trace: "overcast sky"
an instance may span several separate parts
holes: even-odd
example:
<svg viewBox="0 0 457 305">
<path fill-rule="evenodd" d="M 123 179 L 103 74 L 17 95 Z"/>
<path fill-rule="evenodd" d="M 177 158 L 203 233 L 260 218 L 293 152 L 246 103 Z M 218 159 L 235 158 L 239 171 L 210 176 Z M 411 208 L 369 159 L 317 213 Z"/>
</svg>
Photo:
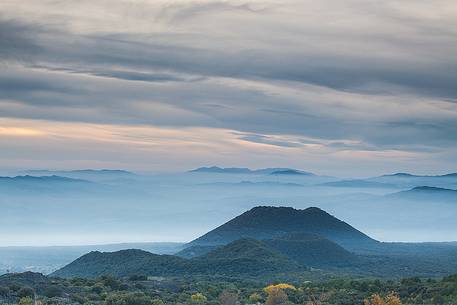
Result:
<svg viewBox="0 0 457 305">
<path fill-rule="evenodd" d="M 319 173 L 344 176 L 362 176 L 401 171 L 429 174 L 457 171 L 457 2 L 452 0 L 320 1 L 186 1 L 182 0 L 78 1 L 16 1 L 2 0 L 0 11 L 0 169 L 46 168 L 55 169 L 88 168 L 119 168 L 140 171 L 179 171 L 206 165 L 261 167 L 281 166 L 294 167 Z"/>
</svg>

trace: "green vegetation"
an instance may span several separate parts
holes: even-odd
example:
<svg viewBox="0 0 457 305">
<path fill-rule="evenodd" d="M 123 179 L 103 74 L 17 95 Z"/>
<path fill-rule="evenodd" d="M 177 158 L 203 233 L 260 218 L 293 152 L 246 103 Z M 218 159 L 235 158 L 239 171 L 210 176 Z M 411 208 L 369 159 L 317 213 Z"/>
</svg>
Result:
<svg viewBox="0 0 457 305">
<path fill-rule="evenodd" d="M 90 252 L 53 273 L 54 276 L 71 278 L 76 277 L 94 278 L 106 275 L 121 277 L 129 277 L 136 274 L 159 277 L 186 276 L 215 276 L 270 280 L 279 279 L 288 280 L 315 279 L 329 274 L 337 276 L 395 278 L 419 276 L 424 277 L 441 277 L 457 272 L 457 246 L 453 243 L 382 243 L 373 239 L 333 216 L 318 208 L 310 208 L 299 210 L 287 207 L 255 207 L 187 244 L 187 248 L 174 255 L 160 255 L 140 250 L 132 249 L 113 252 Z M 49 293 L 59 295 L 58 290 Z"/>
<path fill-rule="evenodd" d="M 176 277 L 149 279 L 140 274 L 134 276 L 119 278 L 104 276 L 93 279 L 72 278 L 68 279 L 41 277 L 40 282 L 31 273 L 29 280 L 19 273 L 0 277 L 0 304 L 32 305 L 35 301 L 41 305 L 67 304 L 106 305 L 165 305 L 169 304 L 194 305 L 198 304 L 211 305 L 235 305 L 254 304 L 277 305 L 281 304 L 326 305 L 358 305 L 443 304 L 457 304 L 457 275 L 436 279 L 407 278 L 399 280 L 337 278 L 323 281 L 270 282 L 228 278 L 208 277 Z M 26 291 L 34 291 L 34 296 L 23 296 Z M 22 276 L 20 285 L 16 280 Z"/>
</svg>

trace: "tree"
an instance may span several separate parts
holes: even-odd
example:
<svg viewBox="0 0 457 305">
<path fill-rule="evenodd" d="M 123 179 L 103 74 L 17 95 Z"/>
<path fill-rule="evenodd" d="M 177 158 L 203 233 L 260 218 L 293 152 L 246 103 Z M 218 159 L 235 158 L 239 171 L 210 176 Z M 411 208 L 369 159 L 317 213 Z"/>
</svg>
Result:
<svg viewBox="0 0 457 305">
<path fill-rule="evenodd" d="M 264 288 L 264 290 L 267 294 L 268 296 L 267 297 L 266 304 L 269 305 L 283 304 L 287 302 L 288 301 L 288 297 L 284 290 L 288 289 L 292 290 L 296 290 L 295 286 L 289 284 L 283 283 L 282 283 L 274 285 L 270 285 Z"/>
<path fill-rule="evenodd" d="M 280 289 L 283 290 L 287 289 L 296 290 L 295 286 L 285 283 L 279 283 L 281 284 L 271 285 L 270 285 L 264 288 L 264 290 L 268 295 L 270 290 Z"/>
<path fill-rule="evenodd" d="M 25 297 L 23 297 L 19 300 L 18 304 L 21 305 L 33 305 L 33 299 L 29 296 Z"/>
<path fill-rule="evenodd" d="M 18 295 L 20 298 L 29 297 L 33 297 L 35 293 L 33 289 L 29 287 L 23 287 L 18 291 Z"/>
<path fill-rule="evenodd" d="M 260 294 L 258 293 L 254 293 L 250 295 L 248 301 L 249 299 L 249 303 L 253 304 L 257 304 L 257 303 L 261 302 L 262 298 Z"/>
<path fill-rule="evenodd" d="M 112 289 L 113 290 L 118 290 L 121 284 L 122 283 L 115 278 L 111 276 L 102 276 L 101 279 L 101 281 L 105 287 L 108 287 Z"/>
<path fill-rule="evenodd" d="M 206 296 L 201 293 L 195 293 L 197 294 L 192 294 L 191 297 L 191 301 L 195 303 L 203 303 L 207 301 L 207 300 Z"/>
<path fill-rule="evenodd" d="M 98 283 L 92 287 L 91 290 L 93 293 L 100 294 L 102 293 L 104 289 L 102 285 Z"/>
<path fill-rule="evenodd" d="M 60 287 L 56 286 L 49 286 L 45 288 L 43 293 L 46 297 L 51 298 L 56 297 L 60 297 L 62 294 L 62 290 Z"/>
<path fill-rule="evenodd" d="M 402 305 L 400 298 L 395 294 L 396 293 L 391 292 L 384 298 L 383 298 L 378 294 L 373 294 L 370 299 L 365 299 L 364 302 L 365 305 Z"/>
<path fill-rule="evenodd" d="M 0 296 L 6 297 L 4 296 L 6 296 L 10 293 L 10 289 L 7 287 L 0 287 Z"/>
<path fill-rule="evenodd" d="M 160 305 L 164 303 L 161 300 L 153 299 L 149 296 L 143 293 L 135 292 L 137 293 L 130 293 L 112 294 L 107 297 L 105 301 L 105 305 Z"/>
<path fill-rule="evenodd" d="M 229 290 L 225 290 L 220 294 L 219 299 L 220 303 L 223 305 L 237 305 L 239 304 L 238 295 L 237 293 L 228 291 Z"/>
<path fill-rule="evenodd" d="M 131 275 L 129 278 L 130 281 L 145 281 L 147 280 L 147 276 L 145 275 Z"/>
<path fill-rule="evenodd" d="M 265 305 L 275 305 L 284 304 L 288 301 L 288 297 L 286 293 L 280 288 L 272 288 L 268 290 L 268 294 Z"/>
</svg>

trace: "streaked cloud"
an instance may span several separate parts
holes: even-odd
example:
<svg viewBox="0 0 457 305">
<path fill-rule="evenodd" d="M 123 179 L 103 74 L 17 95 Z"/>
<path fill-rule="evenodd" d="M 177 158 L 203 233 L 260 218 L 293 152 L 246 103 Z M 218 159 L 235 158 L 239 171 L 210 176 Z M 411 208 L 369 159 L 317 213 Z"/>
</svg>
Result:
<svg viewBox="0 0 457 305">
<path fill-rule="evenodd" d="M 425 160 L 434 166 L 447 169 L 457 162 L 451 153 L 457 150 L 457 78 L 457 31 L 457 6 L 451 1 L 437 0 L 426 2 L 389 0 L 378 3 L 354 0 L 340 1 L 194 1 L 121 1 L 109 4 L 95 1 L 42 1 L 27 2 L 5 1 L 0 9 L 0 40 L 10 42 L 0 50 L 0 116 L 12 120 L 53 124 L 74 124 L 82 135 L 85 126 L 124 126 L 114 132 L 117 142 L 127 128 L 177 131 L 176 138 L 187 144 L 186 137 L 194 138 L 198 130 L 209 136 L 197 141 L 200 147 L 213 147 L 222 137 L 231 143 L 217 149 L 221 161 L 209 162 L 208 155 L 196 148 L 193 159 L 177 163 L 182 170 L 197 164 L 241 165 L 245 159 L 262 164 L 289 166 L 288 161 L 306 168 L 310 163 L 321 165 L 324 171 L 341 170 L 335 164 L 349 158 L 349 153 L 371 162 L 367 170 L 388 170 L 388 166 L 376 161 L 398 158 L 405 167 L 429 171 L 428 166 L 421 165 Z M 149 132 L 134 131 L 130 139 L 151 139 Z M 179 143 L 154 138 L 161 146 L 170 148 Z M 88 160 L 104 158 L 87 152 Z M 259 146 L 268 151 L 261 157 L 257 154 Z M 114 139 L 106 134 L 93 133 L 103 139 Z M 317 151 L 325 156 L 325 161 L 313 155 Z M 307 160 L 299 161 L 297 151 Z M 130 167 L 129 163 L 121 162 L 118 166 Z M 353 165 L 347 165 L 348 171 L 353 171 Z M 249 155 L 253 148 L 257 156 Z M 23 128 L 17 125 L 7 128 Z"/>
</svg>

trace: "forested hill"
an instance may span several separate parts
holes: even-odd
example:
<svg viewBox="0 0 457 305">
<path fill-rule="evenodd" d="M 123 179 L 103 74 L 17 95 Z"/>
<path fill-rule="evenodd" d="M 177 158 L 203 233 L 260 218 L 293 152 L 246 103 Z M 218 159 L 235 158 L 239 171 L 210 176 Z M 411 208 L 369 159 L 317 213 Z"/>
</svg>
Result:
<svg viewBox="0 0 457 305">
<path fill-rule="evenodd" d="M 263 206 L 256 207 L 246 212 L 191 242 L 190 245 L 199 245 L 203 246 L 227 244 L 232 241 L 242 238 L 252 238 L 260 240 L 275 238 L 288 233 L 298 233 L 296 232 L 317 234 L 337 243 L 345 248 L 349 250 L 367 247 L 377 244 L 378 242 L 349 225 L 324 211 L 316 207 L 312 207 L 302 210 L 286 207 L 272 207 Z"/>
</svg>

